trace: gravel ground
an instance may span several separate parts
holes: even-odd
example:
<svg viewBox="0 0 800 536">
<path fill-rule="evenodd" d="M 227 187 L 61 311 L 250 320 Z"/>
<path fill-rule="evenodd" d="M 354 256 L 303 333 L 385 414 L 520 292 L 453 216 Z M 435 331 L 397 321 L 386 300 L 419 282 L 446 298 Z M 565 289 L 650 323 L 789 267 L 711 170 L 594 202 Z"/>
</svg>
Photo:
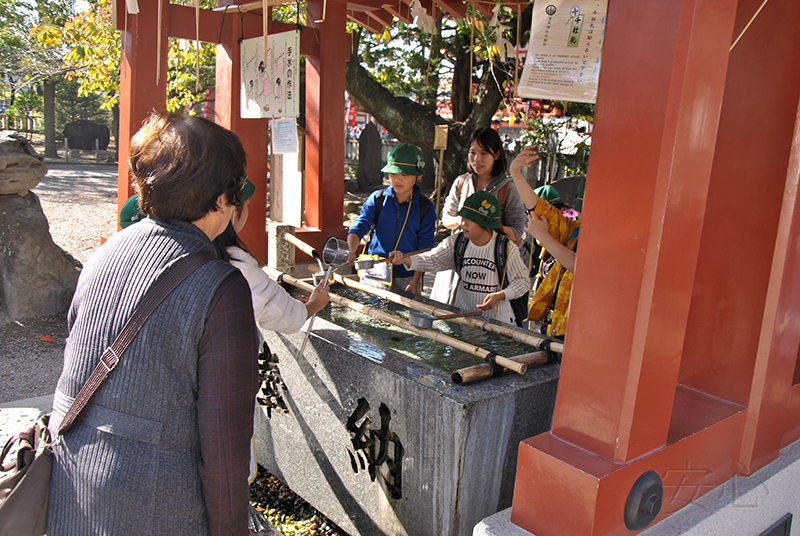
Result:
<svg viewBox="0 0 800 536">
<path fill-rule="evenodd" d="M 38 196 L 50 226 L 50 232 L 54 242 L 83 264 L 100 243 L 100 237 L 116 231 L 117 164 L 60 163 L 47 161 L 49 171 L 43 180 L 32 192 Z M 61 371 L 63 352 L 67 335 L 66 314 L 15 320 L 10 320 L 0 310 L 0 403 L 53 394 Z"/>
</svg>

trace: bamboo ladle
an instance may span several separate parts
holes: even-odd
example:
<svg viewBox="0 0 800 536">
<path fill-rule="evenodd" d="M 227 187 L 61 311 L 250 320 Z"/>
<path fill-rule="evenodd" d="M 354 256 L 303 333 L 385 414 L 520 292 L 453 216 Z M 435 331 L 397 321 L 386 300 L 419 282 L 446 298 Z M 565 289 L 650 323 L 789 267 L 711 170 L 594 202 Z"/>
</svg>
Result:
<svg viewBox="0 0 800 536">
<path fill-rule="evenodd" d="M 364 259 L 355 261 L 355 268 L 358 270 L 367 270 L 373 268 L 375 265 L 387 262 L 388 258 L 377 260 L 367 258 L 369 259 Z M 418 250 L 403 254 L 403 259 L 418 254 L 426 252 L 431 250 L 433 248 L 428 248 L 426 249 Z"/>
</svg>

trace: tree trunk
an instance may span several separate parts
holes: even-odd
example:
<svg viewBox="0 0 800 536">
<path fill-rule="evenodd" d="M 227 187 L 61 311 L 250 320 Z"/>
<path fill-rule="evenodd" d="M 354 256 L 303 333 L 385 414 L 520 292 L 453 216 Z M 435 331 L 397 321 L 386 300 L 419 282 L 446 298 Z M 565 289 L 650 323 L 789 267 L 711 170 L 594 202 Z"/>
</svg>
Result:
<svg viewBox="0 0 800 536">
<path fill-rule="evenodd" d="M 57 82 L 55 78 L 50 78 L 44 81 L 43 103 L 44 113 L 45 158 L 57 158 L 55 122 L 55 87 Z"/>
<path fill-rule="evenodd" d="M 507 77 L 497 68 L 494 77 L 486 67 L 485 73 L 478 85 L 478 95 L 473 103 L 469 114 L 464 121 L 448 121 L 434 113 L 430 108 L 404 97 L 397 97 L 372 78 L 368 71 L 360 65 L 358 55 L 353 55 L 347 64 L 346 81 L 346 90 L 356 102 L 359 108 L 370 114 L 397 139 L 417 146 L 437 158 L 440 152 L 433 149 L 435 133 L 435 125 L 446 124 L 450 126 L 448 140 L 448 146 L 444 156 L 443 171 L 444 178 L 447 183 L 466 171 L 467 153 L 466 141 L 473 130 L 480 127 L 490 126 L 492 118 L 502 100 L 502 94 L 496 82 L 502 83 Z M 453 94 L 457 93 L 454 80 Z"/>
</svg>

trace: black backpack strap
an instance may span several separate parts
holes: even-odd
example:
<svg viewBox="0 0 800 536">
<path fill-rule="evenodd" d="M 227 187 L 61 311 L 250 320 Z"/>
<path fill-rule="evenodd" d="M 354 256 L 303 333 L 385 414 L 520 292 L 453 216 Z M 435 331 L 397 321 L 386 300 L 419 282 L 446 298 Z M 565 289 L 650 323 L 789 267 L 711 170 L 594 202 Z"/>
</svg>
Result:
<svg viewBox="0 0 800 536">
<path fill-rule="evenodd" d="M 507 236 L 500 232 L 495 243 L 495 260 L 497 273 L 503 281 L 502 288 L 508 287 L 508 281 L 502 279 L 505 271 L 505 267 L 507 262 L 507 253 L 508 249 L 507 245 L 509 240 Z"/>
<path fill-rule="evenodd" d="M 419 210 L 420 216 L 419 221 L 421 226 L 424 219 L 431 207 L 431 202 L 426 195 L 425 197 L 420 191 L 419 200 L 420 205 Z"/>
<path fill-rule="evenodd" d="M 368 233 L 366 242 L 362 251 L 362 253 L 366 253 L 367 250 L 372 239 L 372 237 L 377 227 L 378 218 L 383 207 L 384 200 L 383 195 L 387 188 L 383 188 L 378 190 L 376 194 L 375 209 L 375 213 L 374 218 L 372 224 Z"/>
<path fill-rule="evenodd" d="M 376 194 L 375 213 L 373 223 L 373 227 L 377 227 L 378 218 L 383 207 L 384 199 L 383 200 L 384 194 L 387 188 L 383 188 L 378 190 Z"/>
<path fill-rule="evenodd" d="M 454 259 L 456 268 L 456 272 L 460 275 L 460 271 L 463 266 L 465 251 L 468 244 L 468 239 L 464 236 L 463 232 L 460 232 L 455 235 L 454 252 Z"/>
</svg>

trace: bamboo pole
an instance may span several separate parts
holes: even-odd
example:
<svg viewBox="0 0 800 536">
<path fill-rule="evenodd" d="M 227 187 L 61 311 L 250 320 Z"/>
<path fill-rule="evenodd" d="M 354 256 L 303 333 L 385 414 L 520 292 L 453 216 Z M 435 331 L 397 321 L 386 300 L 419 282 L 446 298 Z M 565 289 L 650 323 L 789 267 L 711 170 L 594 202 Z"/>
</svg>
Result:
<svg viewBox="0 0 800 536">
<path fill-rule="evenodd" d="M 369 286 L 349 278 L 334 273 L 333 278 L 336 282 L 380 297 L 391 301 L 434 316 L 444 314 L 452 312 L 416 300 L 410 299 L 393 292 Z M 480 318 L 467 317 L 452 319 L 456 322 L 476 328 L 501 334 L 537 348 L 550 339 L 544 336 L 530 332 L 523 332 L 504 326 L 488 322 Z M 550 344 L 550 350 L 557 353 L 563 353 L 563 342 L 553 340 Z"/>
<path fill-rule="evenodd" d="M 548 341 L 550 341 L 550 350 L 558 354 L 563 354 L 563 342 L 552 340 L 542 335 L 529 332 L 524 332 L 476 318 L 456 318 L 455 322 L 476 328 L 501 334 L 523 343 L 539 348 Z M 446 310 L 404 297 L 392 292 L 366 285 L 352 279 L 343 277 L 334 272 L 333 277 L 334 281 L 383 298 L 388 300 L 434 316 L 438 314 L 447 314 L 451 312 Z M 321 255 L 311 246 L 290 233 L 284 233 L 283 238 L 305 253 L 319 260 Z"/>
<path fill-rule="evenodd" d="M 347 307 L 356 311 L 379 319 L 440 343 L 444 344 L 471 354 L 479 358 L 484 359 L 492 353 L 484 349 L 432 330 L 414 327 L 408 321 L 389 314 L 370 306 L 365 305 L 331 293 L 330 300 L 340 305 Z M 264 269 L 270 277 L 278 281 L 287 283 L 303 290 L 310 292 L 314 290 L 313 286 L 272 268 L 266 266 Z M 497 364 L 520 374 L 524 374 L 528 370 L 526 365 L 501 356 L 497 355 L 493 358 Z"/>
<path fill-rule="evenodd" d="M 321 259 L 320 255 L 315 248 L 304 242 L 291 233 L 288 232 L 283 234 L 282 238 L 293 245 L 304 253 L 305 253 L 315 259 Z"/>
<path fill-rule="evenodd" d="M 458 385 L 465 385 L 493 377 L 493 372 L 492 368 L 489 364 L 485 363 L 453 371 L 451 375 L 452 381 Z M 545 352 L 540 351 L 533 353 L 515 356 L 508 359 L 523 363 L 528 367 L 544 365 L 549 361 Z"/>
</svg>

